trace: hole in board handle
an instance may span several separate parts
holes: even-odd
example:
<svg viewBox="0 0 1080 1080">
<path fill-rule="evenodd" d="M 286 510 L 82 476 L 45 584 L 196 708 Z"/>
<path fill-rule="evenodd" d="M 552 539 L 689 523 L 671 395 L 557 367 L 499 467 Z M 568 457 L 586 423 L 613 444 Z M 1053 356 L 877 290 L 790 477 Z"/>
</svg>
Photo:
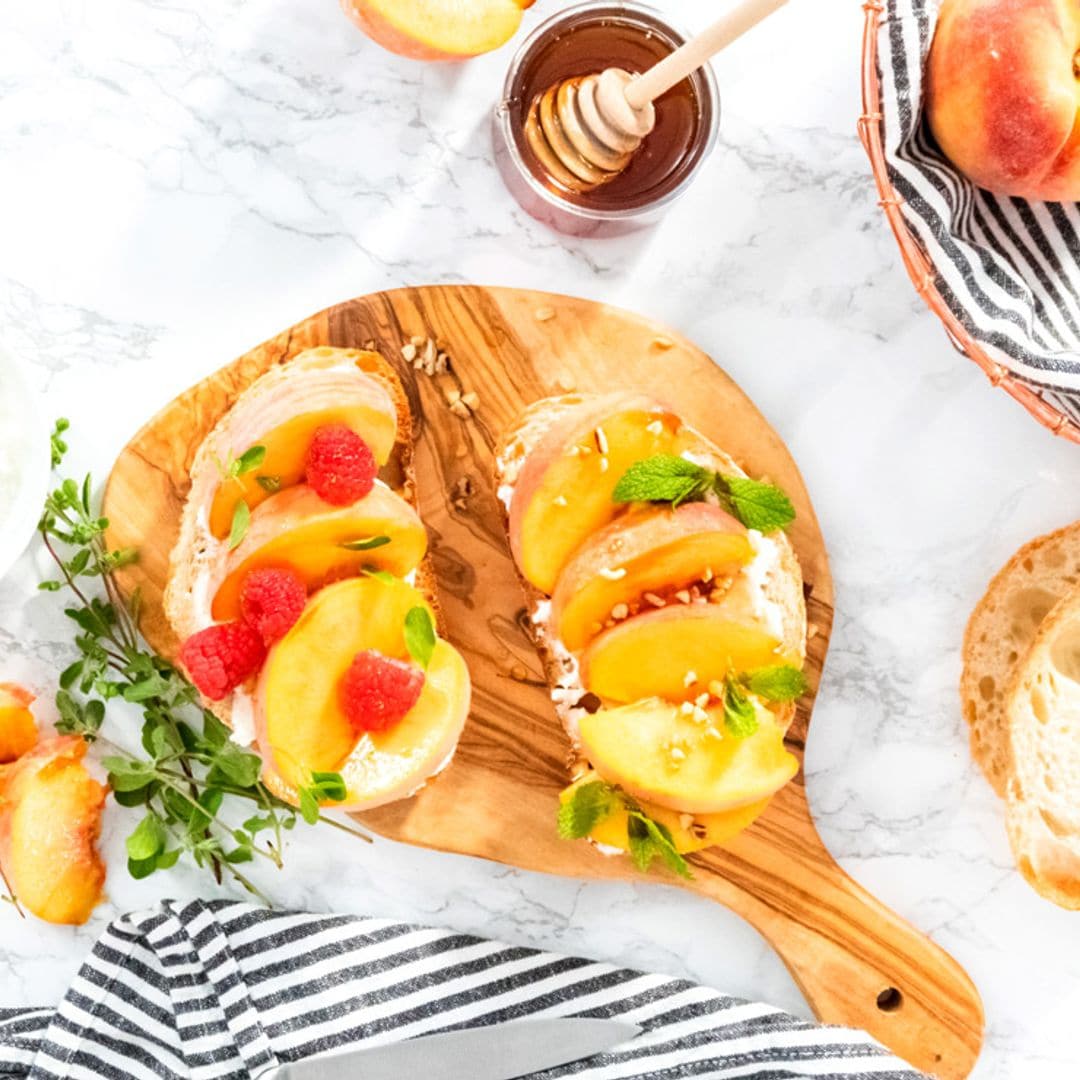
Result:
<svg viewBox="0 0 1080 1080">
<path fill-rule="evenodd" d="M 878 1009 L 883 1012 L 894 1012 L 901 1008 L 904 999 L 901 991 L 895 987 L 891 986 L 882 990 L 878 995 L 876 1000 Z"/>
</svg>

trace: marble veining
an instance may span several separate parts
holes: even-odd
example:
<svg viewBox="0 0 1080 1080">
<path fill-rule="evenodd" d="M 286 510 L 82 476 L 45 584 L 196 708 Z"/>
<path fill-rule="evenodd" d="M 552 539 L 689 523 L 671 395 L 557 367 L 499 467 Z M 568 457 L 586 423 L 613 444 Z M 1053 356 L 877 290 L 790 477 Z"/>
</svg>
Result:
<svg viewBox="0 0 1080 1080">
<path fill-rule="evenodd" d="M 1077 517 L 1078 449 L 1054 440 L 956 354 L 910 287 L 880 212 L 856 135 L 860 9 L 834 0 L 791 5 L 717 63 L 723 114 L 719 147 L 692 190 L 655 231 L 616 241 L 565 240 L 528 218 L 503 190 L 492 161 L 488 124 L 510 48 L 461 66 L 422 66 L 381 53 L 344 20 L 335 0 L 43 0 L 0 8 L 0 335 L 30 362 L 48 412 L 73 419 L 71 466 L 102 475 L 140 421 L 182 388 L 291 322 L 346 296 L 410 283 L 475 282 L 551 289 L 606 300 L 666 320 L 714 355 L 756 400 L 800 461 L 832 551 L 838 618 L 807 757 L 809 796 L 826 842 L 851 874 L 956 955 L 980 985 L 988 1012 L 988 1041 L 976 1080 L 1064 1080 L 1078 1071 L 1073 1019 L 1080 1001 L 1080 919 L 1040 901 L 1012 868 L 998 802 L 970 762 L 956 689 L 963 622 L 990 575 L 1023 540 Z M 338 837 L 305 832 L 290 845 L 285 873 L 256 873 L 261 886 L 284 906 L 395 915 L 684 975 L 805 1013 L 806 1006 L 780 962 L 749 927 L 720 907 L 656 884 L 584 884 L 383 843 L 344 850 Z M 190 869 L 134 883 L 123 870 L 124 814 L 107 814 L 108 900 L 84 929 L 53 928 L 0 909 L 0 1006 L 55 1002 L 104 923 L 118 912 L 167 896 L 205 895 L 206 881 Z M 70 655 L 68 628 L 54 597 L 35 592 L 38 556 L 29 552 L 0 586 L 0 675 L 46 690 Z M 707 21 L 706 5 L 670 0 L 660 5 L 691 28 Z M 543 0 L 526 18 L 529 26 L 563 0 Z"/>
</svg>

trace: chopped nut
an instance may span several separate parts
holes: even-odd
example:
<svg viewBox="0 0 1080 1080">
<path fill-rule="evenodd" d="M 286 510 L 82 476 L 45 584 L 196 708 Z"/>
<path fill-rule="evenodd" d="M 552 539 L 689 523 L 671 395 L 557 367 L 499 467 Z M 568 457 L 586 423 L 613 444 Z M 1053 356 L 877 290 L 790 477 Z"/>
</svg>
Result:
<svg viewBox="0 0 1080 1080">
<path fill-rule="evenodd" d="M 577 445 L 573 443 L 565 452 L 567 456 L 578 456 L 581 452 L 581 448 Z"/>
<path fill-rule="evenodd" d="M 674 593 L 675 598 L 684 604 L 688 604 L 691 598 L 688 589 L 680 589 Z"/>
<path fill-rule="evenodd" d="M 678 819 L 680 827 L 685 830 L 690 830 L 694 820 L 692 815 L 687 813 L 680 814 Z"/>
<path fill-rule="evenodd" d="M 478 395 L 475 391 L 471 391 L 463 395 L 462 399 L 464 402 L 470 409 L 475 411 L 479 405 L 480 400 Z"/>
<path fill-rule="evenodd" d="M 712 581 L 714 576 L 713 571 L 711 567 L 706 567 L 702 578 L 703 582 L 708 583 Z"/>
<path fill-rule="evenodd" d="M 619 603 L 612 608 L 611 615 L 612 619 L 619 621 L 628 617 L 629 613 L 629 606 L 625 603 Z"/>
<path fill-rule="evenodd" d="M 668 350 L 674 346 L 674 341 L 669 337 L 665 335 L 658 335 L 653 338 L 652 344 L 657 348 L 663 350 Z"/>
<path fill-rule="evenodd" d="M 680 704 L 680 712 L 684 715 L 688 716 L 693 714 L 694 710 L 694 706 L 692 702 L 688 701 L 685 701 Z"/>
<path fill-rule="evenodd" d="M 721 603 L 726 594 L 726 590 L 717 588 L 712 590 L 709 595 L 708 599 L 710 603 L 715 604 Z"/>
<path fill-rule="evenodd" d="M 599 460 L 599 467 L 601 472 L 606 472 L 609 467 L 609 458 L 602 456 Z"/>
<path fill-rule="evenodd" d="M 697 673 L 692 670 L 688 670 L 684 676 L 683 683 L 684 687 L 689 687 L 697 681 Z"/>
<path fill-rule="evenodd" d="M 415 348 L 420 349 L 425 344 L 426 338 L 420 335 L 413 335 L 410 340 L 411 343 Z"/>
<path fill-rule="evenodd" d="M 705 731 L 705 737 L 717 741 L 722 740 L 724 736 L 718 729 L 712 726 L 708 726 Z"/>
<path fill-rule="evenodd" d="M 712 680 L 708 685 L 709 692 L 714 698 L 723 700 L 725 694 L 725 689 L 724 684 L 717 680 Z"/>
<path fill-rule="evenodd" d="M 410 343 L 403 346 L 401 350 L 402 356 L 406 361 L 411 363 L 416 359 L 417 353 L 417 347 L 413 344 Z"/>
<path fill-rule="evenodd" d="M 707 723 L 710 718 L 708 712 L 703 708 L 695 704 L 692 714 L 693 718 L 696 723 Z"/>
<path fill-rule="evenodd" d="M 561 507 L 565 507 L 569 504 L 565 496 L 560 494 L 553 499 L 553 504 Z"/>
<path fill-rule="evenodd" d="M 643 598 L 653 607 L 660 608 L 666 606 L 666 601 L 655 593 L 651 592 L 645 593 Z"/>
<path fill-rule="evenodd" d="M 600 576 L 608 580 L 615 581 L 619 580 L 626 576 L 628 570 L 624 567 L 613 568 L 605 567 L 601 567 L 598 572 Z"/>
<path fill-rule="evenodd" d="M 455 415 L 463 419 L 468 419 L 471 415 L 470 410 L 462 401 L 458 400 L 453 402 L 450 406 L 450 411 Z"/>
<path fill-rule="evenodd" d="M 673 762 L 680 762 L 686 759 L 686 753 L 681 747 L 674 746 L 669 749 L 669 756 Z"/>
<path fill-rule="evenodd" d="M 446 401 L 451 405 L 458 401 L 462 398 L 460 391 L 454 388 L 446 390 Z"/>
<path fill-rule="evenodd" d="M 708 704 L 709 699 L 709 695 L 707 692 L 703 692 L 696 697 L 694 702 L 697 707 L 702 708 Z"/>
<path fill-rule="evenodd" d="M 549 307 L 544 307 L 536 310 L 534 314 L 537 321 L 544 322 L 552 320 L 555 316 L 555 311 Z"/>
<path fill-rule="evenodd" d="M 653 435 L 660 435 L 663 430 L 663 425 L 661 420 L 657 419 L 646 425 L 646 430 Z"/>
<path fill-rule="evenodd" d="M 607 454 L 609 447 L 606 435 L 602 427 L 597 427 L 594 432 L 594 436 L 597 448 L 601 454 Z"/>
</svg>

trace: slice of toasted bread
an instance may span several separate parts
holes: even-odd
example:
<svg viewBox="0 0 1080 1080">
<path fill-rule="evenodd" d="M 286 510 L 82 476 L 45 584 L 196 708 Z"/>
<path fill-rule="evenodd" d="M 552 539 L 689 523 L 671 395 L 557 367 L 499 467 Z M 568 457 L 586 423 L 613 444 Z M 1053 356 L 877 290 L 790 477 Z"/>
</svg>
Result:
<svg viewBox="0 0 1080 1080">
<path fill-rule="evenodd" d="M 1080 587 L 1068 593 L 1043 621 L 1026 654 L 1019 661 L 1005 696 L 1004 708 L 1011 748 L 1011 770 L 1006 789 L 1007 822 L 1010 841 L 1020 871 L 1039 893 L 1063 907 L 1080 910 Z"/>
<path fill-rule="evenodd" d="M 220 481 L 220 462 L 242 453 L 272 427 L 304 407 L 306 389 L 317 382 L 325 384 L 319 392 L 319 408 L 334 400 L 341 387 L 329 377 L 336 368 L 348 373 L 354 368 L 382 386 L 397 418 L 396 442 L 379 478 L 415 507 L 416 481 L 413 463 L 413 421 L 407 394 L 394 368 L 377 352 L 324 346 L 308 349 L 259 377 L 248 386 L 209 432 L 198 449 L 189 472 L 190 486 L 182 515 L 179 537 L 171 555 L 169 578 L 163 599 L 166 616 L 181 641 L 210 623 L 209 602 L 217 566 L 223 565 L 228 545 L 210 534 L 206 509 Z M 433 563 L 429 553 L 415 571 L 414 585 L 425 595 L 441 625 Z M 251 697 L 244 692 L 216 702 L 203 703 L 226 723 L 232 725 L 235 704 L 237 720 L 247 706 L 234 698 Z"/>
<path fill-rule="evenodd" d="M 1051 608 L 1080 581 L 1080 522 L 1035 539 L 1021 547 L 995 576 L 969 619 L 964 638 L 960 691 L 964 716 L 969 725 L 971 753 L 998 795 L 1005 795 L 1010 766 L 1008 727 L 1005 716 L 1005 696 L 1017 668 Z"/>
<path fill-rule="evenodd" d="M 577 761 L 578 732 L 576 727 L 584 708 L 581 703 L 590 698 L 581 683 L 577 660 L 549 630 L 550 598 L 528 582 L 517 567 L 520 583 L 526 598 L 527 618 L 524 623 L 540 658 L 557 712 L 571 742 L 570 765 Z M 574 411 L 589 404 L 590 395 L 575 393 L 535 401 L 522 415 L 517 424 L 505 432 L 496 450 L 495 482 L 504 511 L 504 524 L 509 525 L 509 512 L 517 480 L 528 457 L 553 426 Z M 784 652 L 804 657 L 806 640 L 806 614 L 801 569 L 788 537 L 781 531 L 762 539 L 772 556 L 760 582 L 761 602 L 775 605 L 780 614 Z M 739 477 L 747 475 L 732 458 L 700 433 L 696 433 L 708 451 L 708 459 L 700 463 Z M 786 728 L 796 714 L 793 703 L 777 707 L 777 718 Z M 618 405 L 618 395 L 612 395 L 612 401 Z M 756 602 L 747 596 L 747 604 Z"/>
</svg>

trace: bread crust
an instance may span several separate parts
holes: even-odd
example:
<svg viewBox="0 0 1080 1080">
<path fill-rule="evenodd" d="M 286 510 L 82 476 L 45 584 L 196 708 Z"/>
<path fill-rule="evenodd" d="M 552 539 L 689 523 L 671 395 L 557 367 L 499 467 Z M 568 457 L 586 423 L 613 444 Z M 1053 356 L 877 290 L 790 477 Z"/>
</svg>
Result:
<svg viewBox="0 0 1080 1080">
<path fill-rule="evenodd" d="M 1022 546 L 995 575 L 967 621 L 963 642 L 960 693 L 963 713 L 969 728 L 971 754 L 996 793 L 1004 798 L 1012 765 L 1012 754 L 1006 710 L 1006 695 L 1013 682 L 1017 667 L 1029 648 L 1047 614 L 1080 580 L 1080 521 L 1039 537 Z"/>
<path fill-rule="evenodd" d="M 210 535 L 202 512 L 220 480 L 218 460 L 225 460 L 220 448 L 228 441 L 228 433 L 238 411 L 260 406 L 272 395 L 292 391 L 295 381 L 351 362 L 384 390 L 397 416 L 397 435 L 389 461 L 382 471 L 391 487 L 409 503 L 417 507 L 417 489 L 414 465 L 414 423 L 407 393 L 392 365 L 377 352 L 323 346 L 306 350 L 260 376 L 245 390 L 205 437 L 194 457 L 190 473 L 190 486 L 183 510 L 179 535 L 170 557 L 170 571 L 163 601 L 166 616 L 181 641 L 208 624 L 200 614 L 196 600 L 204 575 L 213 575 L 217 564 L 222 563 L 226 545 Z M 438 600 L 434 565 L 429 551 L 415 571 L 415 584 L 433 609 L 440 634 L 444 628 Z M 219 702 L 202 698 L 202 705 L 232 727 L 233 695 Z"/>
<path fill-rule="evenodd" d="M 515 425 L 506 431 L 496 448 L 494 477 L 503 510 L 504 527 L 509 528 L 509 503 L 523 463 L 552 428 L 569 414 L 603 395 L 570 393 L 539 400 L 528 407 Z M 790 655 L 806 656 L 806 614 L 801 567 L 786 533 L 778 532 L 769 536 L 778 546 L 778 573 L 770 576 L 770 601 L 777 603 L 782 610 L 783 648 Z M 525 599 L 524 627 L 537 651 L 547 683 L 555 698 L 567 675 L 568 660 L 537 616 L 549 602 L 549 598 L 525 578 L 515 560 L 515 568 Z M 578 735 L 564 709 L 559 709 L 571 746 L 568 763 L 572 779 L 577 779 L 589 766 L 577 751 Z M 710 467 L 739 476 L 747 475 L 730 456 L 699 432 L 694 431 L 711 453 Z M 785 731 L 795 717 L 795 703 L 784 703 L 773 709 Z M 668 409 L 662 402 L 654 401 L 655 408 Z M 633 395 L 634 400 L 641 401 L 641 395 Z"/>
</svg>

